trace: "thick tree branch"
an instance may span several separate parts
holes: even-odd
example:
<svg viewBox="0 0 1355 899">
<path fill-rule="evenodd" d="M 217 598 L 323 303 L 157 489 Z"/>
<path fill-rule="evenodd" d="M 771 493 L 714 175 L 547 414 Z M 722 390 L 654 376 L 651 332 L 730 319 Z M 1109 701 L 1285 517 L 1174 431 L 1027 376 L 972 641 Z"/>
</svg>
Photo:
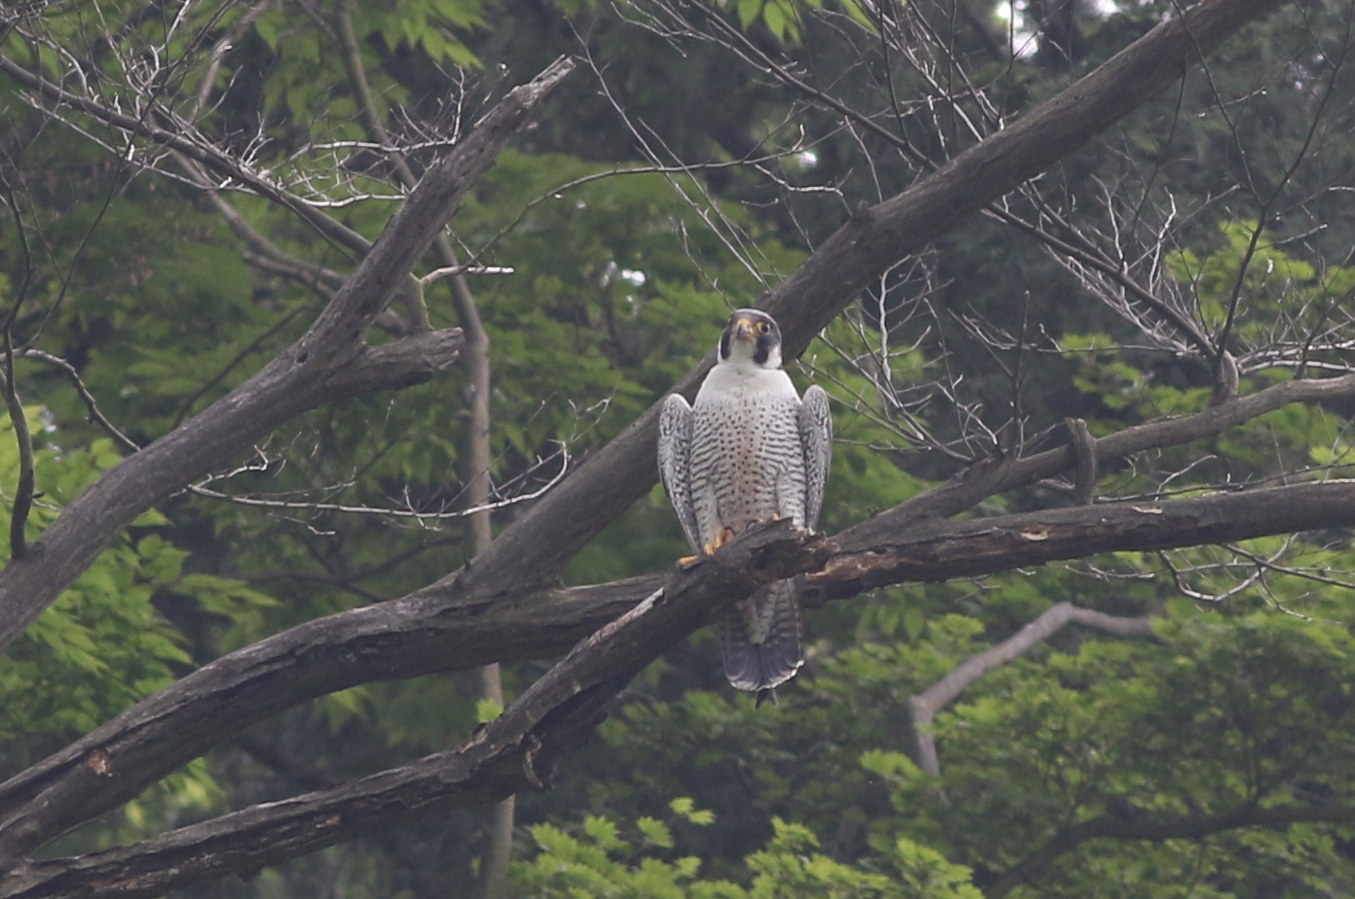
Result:
<svg viewBox="0 0 1355 899">
<path fill-rule="evenodd" d="M 523 587 L 547 583 L 586 542 L 653 485 L 655 407 L 497 540 L 473 567 L 401 601 L 313 622 L 216 662 L 0 788 L 0 855 L 24 853 L 135 794 L 141 788 L 222 739 L 222 733 L 306 698 L 356 683 L 511 658 L 577 639 L 600 596 L 592 592 L 560 591 L 560 604 L 543 603 L 545 592 L 523 597 Z M 1279 0 L 1212 0 L 1157 28 L 1082 81 L 900 195 L 853 218 L 763 304 L 778 315 L 790 354 L 801 352 L 817 332 L 883 270 L 1083 144 L 1166 86 L 1243 24 Z M 822 597 L 831 598 L 908 578 L 940 579 L 1108 550 L 1159 548 L 1342 523 L 1355 513 L 1355 492 L 1346 484 L 1328 484 L 1286 490 L 1317 489 L 1307 506 L 1290 498 L 1286 511 L 1307 513 L 1296 522 L 1279 513 L 1259 522 L 1240 515 L 1264 490 L 1229 509 L 1236 519 L 1208 517 L 1211 501 L 1227 504 L 1238 495 L 1134 507 L 1084 507 L 1059 513 L 946 526 L 917 520 L 917 514 L 944 514 L 967 490 L 953 490 L 888 521 L 871 521 L 842 535 L 827 574 L 813 579 Z M 307 337 L 272 365 L 331 371 L 391 294 L 415 257 L 407 235 L 436 231 L 455 200 L 419 187 Z M 70 518 L 64 537 L 78 573 L 102 546 L 83 550 L 74 536 L 115 532 L 131 519 L 124 485 L 107 476 L 49 529 L 49 538 Z M 1040 457 L 981 469 L 993 492 L 1042 466 L 1063 471 L 1072 459 L 1068 448 Z M 116 777 L 103 777 L 83 763 L 96 749 L 114 761 Z M 8 570 L 0 575 L 0 600 L 28 595 Z M 81 502 L 108 515 L 99 524 L 70 515 Z M 710 360 L 685 377 L 678 389 L 691 395 Z M 188 433 L 179 453 L 215 445 Z M 74 575 L 56 572 L 45 589 L 64 587 Z M 526 611 L 525 627 L 504 630 L 507 620 Z M 602 594 L 615 604 L 625 591 L 609 584 Z M 397 231 L 406 246 L 382 248 Z M 1117 455 L 1097 441 L 1101 459 Z M 1223 413 L 1241 400 L 1210 411 Z"/>
<path fill-rule="evenodd" d="M 477 181 L 532 110 L 573 68 L 562 58 L 534 80 L 511 91 L 458 145 L 431 166 L 372 248 L 305 335 L 238 388 L 194 418 L 114 468 L 64 510 L 24 559 L 13 559 L 0 574 L 0 648 L 9 645 L 136 516 L 242 452 L 279 425 L 312 407 L 363 391 L 404 386 L 424 380 L 452 361 L 447 355 L 451 334 L 417 336 L 373 349 L 362 342 L 373 319 L 409 277 L 411 267 L 454 211 L 465 191 Z"/>
<path fill-rule="evenodd" d="M 723 607 L 786 573 L 814 567 L 826 543 L 825 538 L 795 539 L 788 522 L 779 522 L 739 538 L 717 556 L 675 573 L 646 600 L 586 639 L 497 718 L 455 748 L 425 758 L 413 764 L 279 802 L 267 803 L 153 838 L 135 846 L 74 859 L 28 862 L 12 867 L 0 880 L 0 896 L 6 899 L 85 896 L 128 897 L 158 895 L 169 889 L 235 873 L 253 873 L 266 865 L 351 838 L 379 826 L 457 804 L 482 803 L 548 785 L 556 760 L 586 739 L 603 716 L 603 706 L 664 648 L 701 626 Z M 115 762 L 96 776 L 114 780 L 121 774 Z"/>
<path fill-rule="evenodd" d="M 1355 373 L 1334 378 L 1283 382 L 1242 398 L 1236 398 L 1193 415 L 1172 418 L 1127 428 L 1084 445 L 1084 451 L 1093 451 L 1100 465 L 1151 449 L 1180 445 L 1213 436 L 1295 402 L 1328 402 L 1355 396 Z M 1071 444 L 1021 459 L 996 459 L 980 464 L 938 487 L 914 497 L 874 520 L 886 531 L 916 520 L 951 516 L 969 509 L 986 497 L 1055 476 L 1077 467 L 1077 451 Z"/>
<path fill-rule="evenodd" d="M 207 666 L 0 787 L 0 823 L 17 814 L 28 800 L 57 782 L 94 749 L 126 755 L 130 771 L 118 784 L 102 783 L 92 806 L 103 812 L 136 794 L 140 789 L 201 754 L 232 731 L 302 701 L 372 680 L 410 677 L 434 671 L 457 670 L 491 662 L 550 657 L 624 611 L 659 585 L 661 578 L 648 577 L 588 589 L 528 591 L 496 605 L 497 594 L 463 590 L 459 584 L 436 584 L 401 600 L 317 619 Z M 1355 394 L 1355 374 L 1341 378 L 1286 382 L 1192 416 L 1137 426 L 1096 441 L 1097 457 L 1108 462 L 1129 453 L 1206 438 L 1292 402 L 1334 400 Z M 1065 447 L 1022 460 L 980 466 L 947 485 L 910 500 L 839 536 L 868 545 L 876 531 L 884 541 L 920 520 L 958 511 L 997 491 L 1058 474 L 1074 464 L 1072 449 Z M 77 823 L 63 805 L 86 798 L 82 786 L 70 785 L 64 801 L 49 795 L 53 821 L 34 837 L 41 842 Z M 855 593 L 830 583 L 820 585 L 818 602 Z"/>
<path fill-rule="evenodd" d="M 253 722 L 309 698 L 365 682 L 558 654 L 664 585 L 662 576 L 588 587 L 545 591 L 519 596 L 510 604 L 485 595 L 454 600 L 429 592 L 318 619 L 219 659 L 186 677 L 53 756 L 0 785 L 0 859 L 19 856 L 138 794 L 142 789 Z M 1151 551 L 1317 529 L 1355 526 L 1355 482 L 1345 481 L 1236 492 L 1170 502 L 1084 506 L 961 522 L 926 521 L 883 535 L 872 519 L 823 544 L 810 539 L 806 598 L 820 602 L 850 597 L 872 588 L 908 581 L 941 581 L 1114 551 Z M 118 776 L 105 777 L 86 763 L 91 757 L 110 761 Z M 674 630 L 656 655 L 688 632 Z"/>
<path fill-rule="evenodd" d="M 991 135 L 903 193 L 858 214 L 808 258 L 784 284 L 758 304 L 778 317 L 789 359 L 799 355 L 818 332 L 888 268 L 947 232 L 963 219 L 1070 154 L 1173 83 L 1242 26 L 1278 5 L 1280 0 L 1209 0 L 1158 26 L 1096 70 L 1000 132 Z M 656 483 L 654 457 L 658 403 L 525 516 L 504 531 L 467 578 L 467 586 L 507 592 L 523 587 L 528 577 L 540 585 L 552 579 L 584 545 Z M 673 389 L 690 398 L 713 361 L 712 353 Z"/>
<path fill-rule="evenodd" d="M 1075 623 L 1121 637 L 1154 637 L 1151 619 L 1144 617 L 1118 617 L 1094 610 L 1077 607 L 1067 602 L 1060 602 L 1044 612 L 1011 637 L 988 650 L 972 656 L 922 693 L 909 698 L 908 705 L 915 732 L 919 766 L 934 777 L 941 776 L 935 740 L 930 728 L 937 713 L 957 698 L 964 689 L 989 671 L 1013 661 L 1069 624 Z"/>
<path fill-rule="evenodd" d="M 1320 527 L 1355 526 L 1355 483 L 1342 482 L 1250 491 L 1165 503 L 1083 507 L 918 528 L 923 533 L 867 550 L 846 548 L 843 540 L 788 537 L 785 523 L 757 530 L 689 571 L 678 571 L 639 605 L 592 636 L 528 691 L 502 716 L 456 748 L 403 768 L 278 803 L 271 803 L 158 837 L 137 846 L 79 859 L 17 864 L 0 884 L 0 897 L 143 895 L 235 871 L 249 871 L 282 858 L 338 842 L 386 822 L 459 803 L 491 801 L 515 791 L 541 788 L 552 762 L 588 736 L 601 713 L 603 704 L 652 658 L 705 622 L 715 611 L 771 578 L 817 569 L 820 590 L 848 572 L 847 583 L 860 584 L 867 570 L 880 576 L 944 577 L 974 560 L 979 570 L 997 570 L 995 546 L 1007 565 L 1023 565 L 1110 549 L 1151 549 Z M 0 834 L 9 853 L 47 823 L 51 809 L 72 786 L 84 800 L 98 800 L 106 785 L 139 779 L 127 752 L 109 744 L 88 747 L 52 788 Z M 222 661 L 225 669 L 247 665 L 252 647 Z M 338 664 L 358 664 L 365 653 L 353 646 Z M 217 693 L 216 710 L 239 695 Z M 77 797 L 80 819 L 92 813 Z"/>
<path fill-rule="evenodd" d="M 317 619 L 207 666 L 0 787 L 0 823 L 21 813 L 26 802 L 51 787 L 66 797 L 46 795 L 52 817 L 32 837 L 41 843 L 85 819 L 70 819 L 71 809 L 88 797 L 96 814 L 131 798 L 145 786 L 206 751 L 231 732 L 299 702 L 365 682 L 520 659 L 550 657 L 623 612 L 658 586 L 662 578 L 648 577 L 599 587 L 519 593 L 496 605 L 497 594 L 463 589 L 459 583 L 434 585 L 401 600 Z M 1126 429 L 1095 442 L 1097 457 L 1108 462 L 1133 452 L 1206 438 L 1292 402 L 1330 401 L 1355 395 L 1355 374 L 1339 378 L 1285 382 L 1195 415 Z M 839 536 L 865 544 L 905 531 L 917 521 L 962 510 L 992 493 L 1061 473 L 1076 463 L 1072 449 L 1065 447 L 1025 459 L 980 466 L 950 483 L 906 502 Z M 87 786 L 62 780 L 96 749 L 125 757 L 127 770 L 117 783 L 101 782 L 95 795 L 86 795 Z M 827 581 L 819 586 L 820 599 L 852 595 L 861 586 L 845 589 Z M 342 374 L 355 378 L 363 369 L 356 365 Z M 392 351 L 382 347 L 369 351 L 379 357 Z M 436 340 L 436 333 L 409 340 Z M 1317 518 L 1304 526 L 1319 527 Z"/>
</svg>

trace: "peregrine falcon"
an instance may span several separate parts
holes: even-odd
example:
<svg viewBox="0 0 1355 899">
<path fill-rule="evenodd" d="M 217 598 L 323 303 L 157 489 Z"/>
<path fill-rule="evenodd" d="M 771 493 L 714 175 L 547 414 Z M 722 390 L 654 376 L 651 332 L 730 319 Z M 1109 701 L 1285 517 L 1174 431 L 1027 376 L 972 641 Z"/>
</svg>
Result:
<svg viewBox="0 0 1355 899">
<path fill-rule="evenodd" d="M 692 406 L 681 395 L 668 395 L 661 411 L 657 457 L 662 481 L 694 553 L 711 553 L 730 537 L 759 522 L 788 517 L 798 529 L 813 530 L 818 522 L 831 456 L 832 427 L 828 395 L 820 386 L 809 387 L 802 401 L 789 377 L 781 368 L 781 332 L 772 317 L 757 309 L 738 309 L 731 315 L 719 342 L 718 361 L 706 377 Z M 758 702 L 775 697 L 774 688 L 794 676 L 803 662 L 798 578 L 772 583 L 724 614 L 720 627 L 725 675 L 734 688 L 758 693 Z"/>
</svg>

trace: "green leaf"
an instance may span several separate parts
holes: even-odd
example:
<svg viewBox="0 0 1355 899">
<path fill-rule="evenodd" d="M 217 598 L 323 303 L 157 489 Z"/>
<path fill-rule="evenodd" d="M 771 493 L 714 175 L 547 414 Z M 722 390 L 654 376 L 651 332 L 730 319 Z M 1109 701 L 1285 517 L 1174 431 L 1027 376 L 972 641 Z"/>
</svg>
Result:
<svg viewBox="0 0 1355 899">
<path fill-rule="evenodd" d="M 636 823 L 644 837 L 646 843 L 662 848 L 672 848 L 674 844 L 672 834 L 664 824 L 656 819 L 648 817 L 640 817 Z"/>
<path fill-rule="evenodd" d="M 487 723 L 496 719 L 503 713 L 503 704 L 489 698 L 480 698 L 476 704 L 476 720 L 480 723 Z"/>
</svg>

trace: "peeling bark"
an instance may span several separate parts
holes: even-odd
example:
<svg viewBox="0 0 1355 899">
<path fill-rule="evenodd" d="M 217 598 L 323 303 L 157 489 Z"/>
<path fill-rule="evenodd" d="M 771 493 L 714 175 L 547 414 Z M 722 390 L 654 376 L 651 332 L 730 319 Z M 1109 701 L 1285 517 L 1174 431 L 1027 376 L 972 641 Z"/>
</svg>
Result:
<svg viewBox="0 0 1355 899">
<path fill-rule="evenodd" d="M 604 643 L 615 619 L 664 585 L 666 579 L 650 577 L 604 585 L 531 594 L 506 613 L 485 600 L 450 608 L 423 600 L 423 618 L 410 615 L 412 600 L 402 600 L 319 619 L 207 665 L 0 787 L 0 859 L 20 856 L 139 793 L 142 789 L 250 723 L 312 696 L 358 683 L 562 652 L 578 638 Z M 878 533 L 878 517 L 829 539 L 817 536 L 760 543 L 771 556 L 757 562 L 786 576 L 806 572 L 806 597 L 817 602 L 848 598 L 870 588 L 907 581 L 937 581 L 1116 551 L 1151 551 L 1321 528 L 1355 526 L 1355 480 L 1230 493 L 1181 501 L 1085 506 L 962 522 L 932 521 L 890 534 Z M 720 554 L 705 572 L 723 571 L 720 597 L 750 595 L 749 577 Z M 704 605 L 650 646 L 648 661 L 701 625 Z"/>
</svg>

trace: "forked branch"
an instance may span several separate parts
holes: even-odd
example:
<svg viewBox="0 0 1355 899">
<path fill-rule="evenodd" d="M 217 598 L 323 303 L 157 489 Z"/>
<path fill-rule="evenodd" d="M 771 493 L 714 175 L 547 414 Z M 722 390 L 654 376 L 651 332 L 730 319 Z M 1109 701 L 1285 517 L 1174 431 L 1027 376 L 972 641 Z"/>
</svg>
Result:
<svg viewBox="0 0 1355 899">
<path fill-rule="evenodd" d="M 308 409 L 362 392 L 403 387 L 426 380 L 453 362 L 460 347 L 460 332 L 425 332 L 371 349 L 363 342 L 369 327 L 397 290 L 408 284 L 411 268 L 455 210 L 465 192 L 479 179 L 538 103 L 572 70 L 572 62 L 561 58 L 533 81 L 510 92 L 466 137 L 430 167 L 376 242 L 306 334 L 252 377 L 198 415 L 112 469 L 62 512 L 25 559 L 13 559 L 0 574 L 0 649 L 11 643 L 122 530 L 142 512 L 249 449 L 262 436 Z M 14 65 L 0 57 L 0 67 Z"/>
<path fill-rule="evenodd" d="M 594 586 L 503 597 L 483 594 L 438 597 L 425 593 L 317 619 L 204 666 L 65 749 L 0 786 L 0 858 L 21 856 L 138 794 L 143 788 L 249 724 L 308 698 L 361 683 L 512 660 L 547 657 L 600 628 L 671 581 L 660 576 Z M 1160 503 L 1125 503 L 1084 506 L 969 521 L 927 521 L 884 534 L 873 520 L 827 540 L 817 537 L 746 544 L 771 547 L 792 560 L 776 574 L 807 572 L 806 597 L 828 602 L 889 584 L 973 576 L 1106 552 L 1158 550 L 1324 528 L 1355 526 L 1355 482 L 1343 481 L 1246 491 Z M 720 596 L 746 597 L 749 576 L 717 553 L 718 564 L 702 572 L 724 572 Z M 702 622 L 667 630 L 664 641 L 645 643 L 651 660 Z M 118 776 L 108 778 L 87 763 L 90 758 L 111 759 Z M 629 678 L 630 660 L 613 675 Z"/>
<path fill-rule="evenodd" d="M 962 691 L 989 671 L 1013 661 L 1069 624 L 1078 624 L 1120 637 L 1154 637 L 1151 619 L 1146 617 L 1119 617 L 1061 602 L 1047 610 L 1012 636 L 990 649 L 969 658 L 925 691 L 909 698 L 908 705 L 915 733 L 918 765 L 927 773 L 935 777 L 940 777 L 940 767 L 934 735 L 930 730 L 936 714 L 959 696 Z"/>
</svg>

